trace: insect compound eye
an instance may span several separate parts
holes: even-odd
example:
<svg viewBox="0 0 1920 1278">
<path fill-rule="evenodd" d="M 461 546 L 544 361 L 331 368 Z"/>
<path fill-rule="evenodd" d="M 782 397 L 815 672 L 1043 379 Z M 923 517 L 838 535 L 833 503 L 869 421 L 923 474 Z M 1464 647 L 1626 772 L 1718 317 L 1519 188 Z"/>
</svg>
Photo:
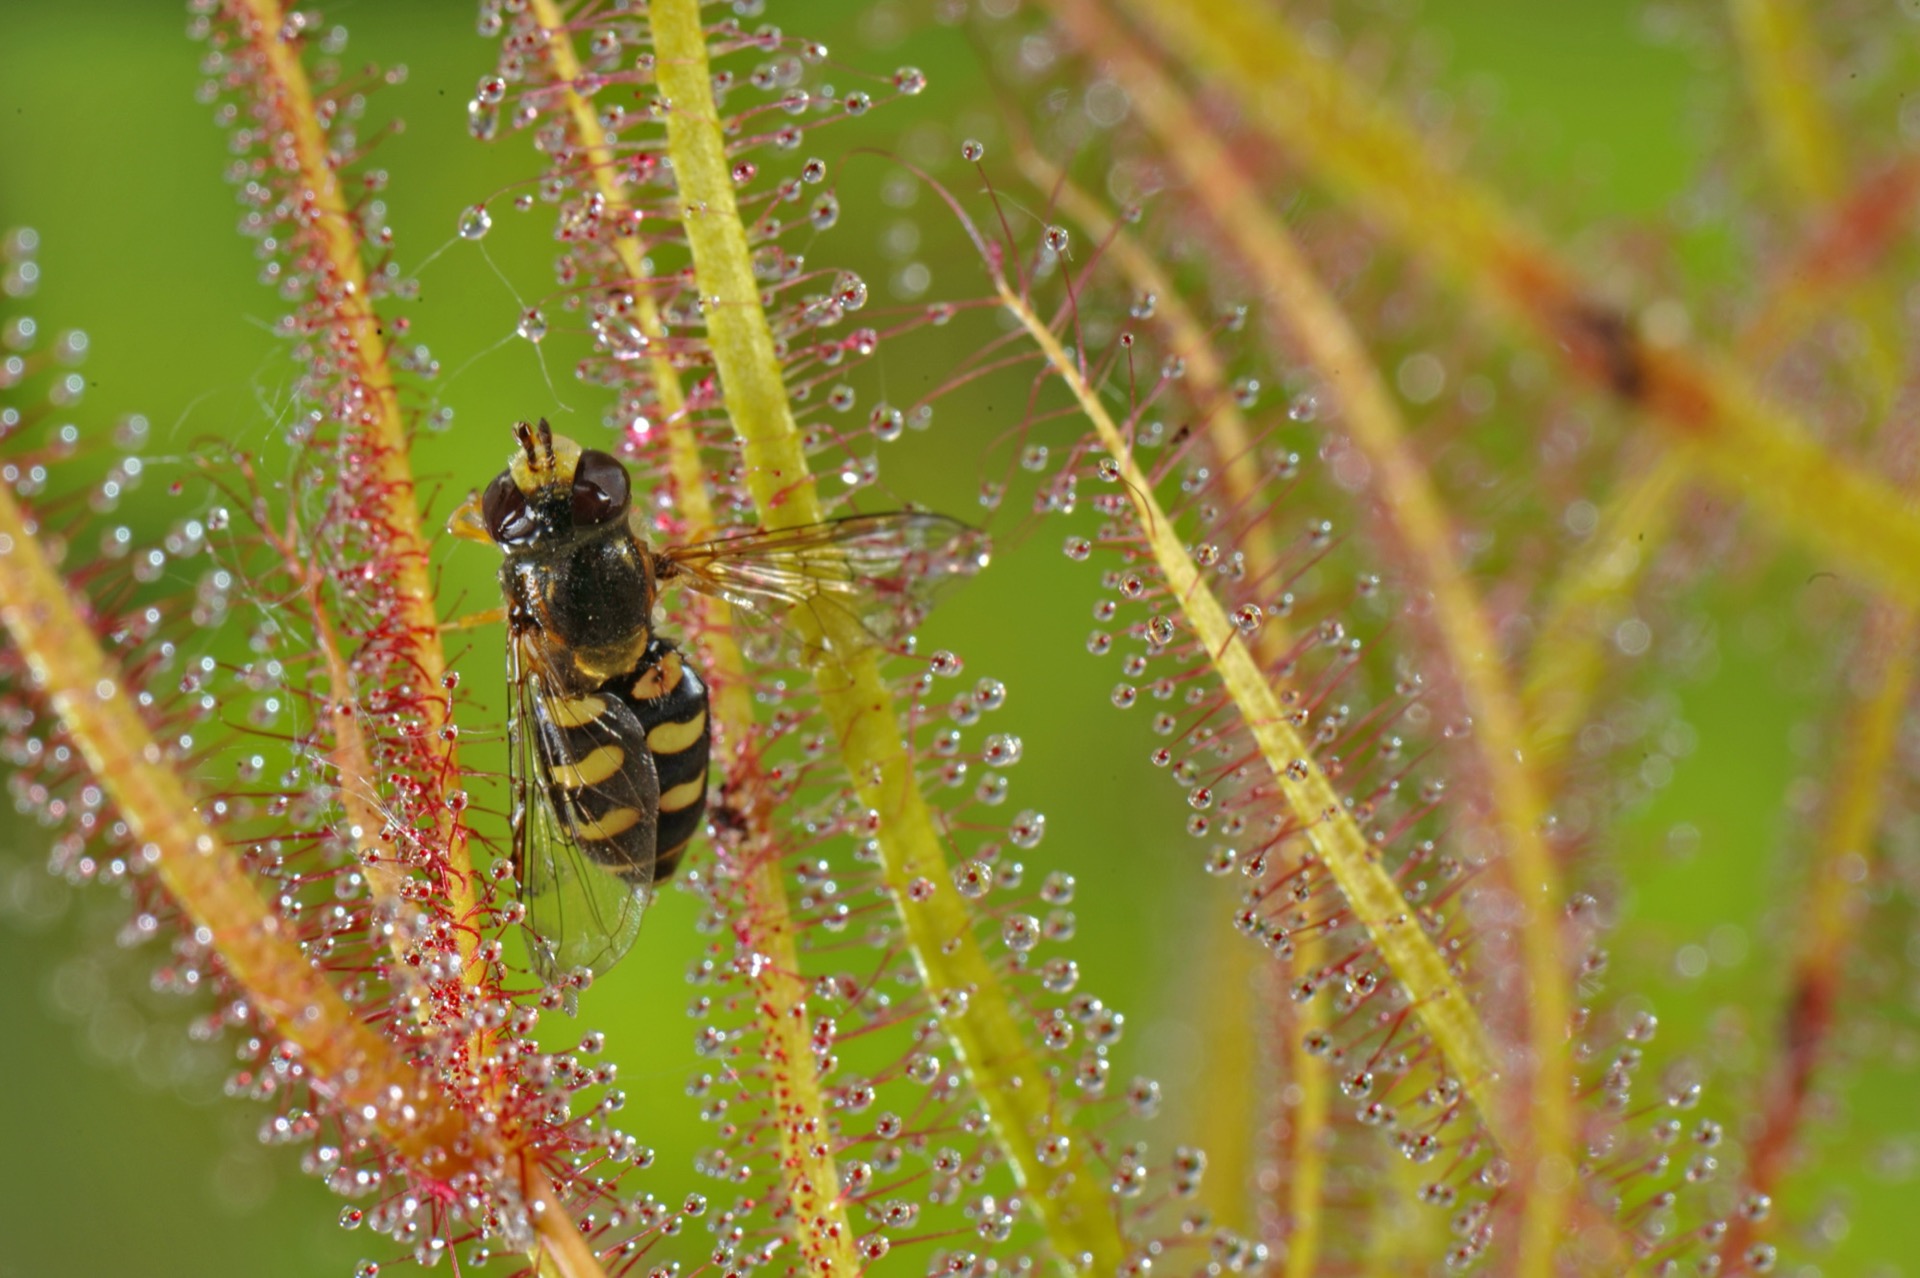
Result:
<svg viewBox="0 0 1920 1278">
<path fill-rule="evenodd" d="M 510 472 L 502 472 L 488 487 L 482 497 L 482 514 L 488 534 L 498 543 L 509 544 L 527 539 L 534 531 L 532 518 L 525 495 L 514 481 Z"/>
<path fill-rule="evenodd" d="M 610 454 L 596 450 L 582 450 L 577 463 L 571 501 L 573 523 L 577 527 L 597 526 L 627 511 L 630 493 L 630 481 L 624 465 Z"/>
</svg>

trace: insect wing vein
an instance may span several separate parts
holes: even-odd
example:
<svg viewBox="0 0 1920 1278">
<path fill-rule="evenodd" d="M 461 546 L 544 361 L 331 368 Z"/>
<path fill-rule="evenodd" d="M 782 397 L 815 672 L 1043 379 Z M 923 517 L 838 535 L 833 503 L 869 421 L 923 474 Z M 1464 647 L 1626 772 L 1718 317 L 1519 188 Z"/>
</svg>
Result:
<svg viewBox="0 0 1920 1278">
<path fill-rule="evenodd" d="M 986 534 L 945 516 L 917 511 L 847 517 L 788 529 L 740 535 L 670 549 L 662 557 L 696 589 L 732 604 L 750 656 L 809 664 L 825 652 L 889 646 L 909 633 L 947 589 L 978 572 L 989 559 Z"/>
<path fill-rule="evenodd" d="M 514 701 L 509 723 L 509 764 L 513 806 L 513 856 L 529 930 L 529 949 L 536 973 L 549 985 L 579 966 L 603 972 L 629 950 L 651 898 L 652 840 L 644 839 L 644 854 L 615 864 L 590 854 L 581 835 L 582 805 L 615 791 L 619 808 L 634 806 L 649 833 L 657 819 L 658 779 L 637 720 L 626 706 L 607 695 L 604 714 L 582 723 L 554 713 L 559 700 L 547 686 L 536 663 L 521 659 L 518 644 L 509 641 L 509 673 Z M 584 748 L 571 752 L 583 756 L 603 745 L 616 746 L 638 764 L 603 784 L 556 785 L 555 770 L 539 738 L 560 732 L 560 722 Z M 555 788 L 570 796 L 565 812 L 556 809 Z"/>
</svg>

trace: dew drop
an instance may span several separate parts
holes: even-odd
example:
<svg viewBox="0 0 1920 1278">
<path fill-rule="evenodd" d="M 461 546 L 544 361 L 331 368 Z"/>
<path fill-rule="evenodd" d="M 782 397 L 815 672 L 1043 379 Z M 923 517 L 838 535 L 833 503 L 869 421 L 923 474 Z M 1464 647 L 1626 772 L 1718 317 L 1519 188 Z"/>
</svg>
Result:
<svg viewBox="0 0 1920 1278">
<path fill-rule="evenodd" d="M 954 869 L 953 876 L 956 888 L 966 899 L 975 900 L 981 899 L 991 891 L 995 882 L 995 872 L 992 865 L 978 860 L 971 860 Z"/>
<path fill-rule="evenodd" d="M 1041 938 L 1040 922 L 1031 915 L 1016 914 L 1007 918 L 1002 928 L 1001 937 L 1004 944 L 1015 952 L 1024 953 L 1036 946 Z"/>
<path fill-rule="evenodd" d="M 892 82 L 895 89 L 904 95 L 913 96 L 923 92 L 927 85 L 927 77 L 918 67 L 906 66 L 900 68 L 893 73 Z"/>
<path fill-rule="evenodd" d="M 1041 842 L 1046 826 L 1045 814 L 1031 810 L 1027 810 L 1020 813 L 1009 827 L 1008 834 L 1009 839 L 1015 846 L 1024 850 L 1034 848 Z"/>
<path fill-rule="evenodd" d="M 465 240 L 476 241 L 483 238 L 492 228 L 492 217 L 484 205 L 476 204 L 465 209 L 460 215 L 457 226 L 458 235 Z"/>
<path fill-rule="evenodd" d="M 995 768 L 1008 768 L 1019 762 L 1023 752 L 1023 743 L 1019 737 L 1011 734 L 995 734 L 987 738 L 983 754 L 983 761 L 987 766 Z"/>
<path fill-rule="evenodd" d="M 964 160 L 970 163 L 978 163 L 985 156 L 985 149 L 984 144 L 977 140 L 971 138 L 964 141 L 961 148 L 961 155 Z"/>
<path fill-rule="evenodd" d="M 877 405 L 869 412 L 868 421 L 869 428 L 878 440 L 885 442 L 897 441 L 905 431 L 905 415 L 899 410 L 891 407 L 883 402 Z"/>
<path fill-rule="evenodd" d="M 523 314 L 516 327 L 516 334 L 529 342 L 540 343 L 548 333 L 548 325 L 543 315 L 536 309 L 530 309 Z"/>
</svg>

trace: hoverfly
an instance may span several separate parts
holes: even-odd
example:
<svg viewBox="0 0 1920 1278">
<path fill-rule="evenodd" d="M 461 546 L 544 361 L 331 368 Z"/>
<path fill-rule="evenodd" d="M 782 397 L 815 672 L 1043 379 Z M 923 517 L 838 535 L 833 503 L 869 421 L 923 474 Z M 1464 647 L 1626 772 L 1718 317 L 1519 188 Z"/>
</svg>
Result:
<svg viewBox="0 0 1920 1278">
<path fill-rule="evenodd" d="M 825 655 L 890 644 L 908 634 L 944 587 L 981 569 L 989 557 L 984 534 L 944 516 L 915 512 L 857 515 L 805 526 L 651 550 L 621 460 L 558 435 L 543 421 L 515 425 L 519 447 L 506 470 L 454 512 L 449 532 L 495 545 L 506 555 L 500 575 L 507 629 L 512 858 L 531 933 L 535 970 L 548 982 L 577 967 L 604 972 L 630 948 L 655 885 L 672 875 L 704 821 L 711 739 L 706 682 L 674 641 L 655 632 L 651 614 L 660 584 L 676 580 L 730 603 L 753 655 L 810 665 Z"/>
</svg>

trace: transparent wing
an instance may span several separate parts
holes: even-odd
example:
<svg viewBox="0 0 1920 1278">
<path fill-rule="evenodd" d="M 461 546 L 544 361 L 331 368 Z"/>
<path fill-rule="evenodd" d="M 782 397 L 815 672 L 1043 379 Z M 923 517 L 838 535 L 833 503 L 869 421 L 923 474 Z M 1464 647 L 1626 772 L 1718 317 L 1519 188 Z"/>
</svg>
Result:
<svg viewBox="0 0 1920 1278">
<path fill-rule="evenodd" d="M 510 639 L 508 663 L 514 703 L 509 720 L 509 774 L 513 801 L 512 852 L 522 903 L 526 906 L 529 949 L 535 973 L 549 986 L 580 966 L 603 974 L 630 949 L 652 897 L 652 847 L 632 864 L 608 865 L 587 855 L 575 830 L 576 810 L 557 811 L 551 796 L 552 771 L 537 739 L 545 721 L 551 723 L 553 697 L 535 663 L 526 662 Z M 596 744 L 616 744 L 632 751 L 634 740 L 644 743 L 644 732 L 627 706 L 608 695 L 608 714 L 573 729 Z M 657 812 L 658 780 L 649 754 L 643 747 L 634 753 L 646 763 L 643 782 L 652 786 L 648 812 Z"/>
<path fill-rule="evenodd" d="M 921 511 L 851 516 L 777 531 L 745 534 L 669 549 L 658 557 L 661 578 L 681 577 L 696 590 L 729 602 L 741 624 L 743 648 L 756 660 L 780 659 L 807 666 L 828 652 L 842 655 L 862 648 L 891 646 L 910 633 L 948 588 L 980 571 L 988 563 L 990 544 L 986 534 L 954 519 Z"/>
</svg>

